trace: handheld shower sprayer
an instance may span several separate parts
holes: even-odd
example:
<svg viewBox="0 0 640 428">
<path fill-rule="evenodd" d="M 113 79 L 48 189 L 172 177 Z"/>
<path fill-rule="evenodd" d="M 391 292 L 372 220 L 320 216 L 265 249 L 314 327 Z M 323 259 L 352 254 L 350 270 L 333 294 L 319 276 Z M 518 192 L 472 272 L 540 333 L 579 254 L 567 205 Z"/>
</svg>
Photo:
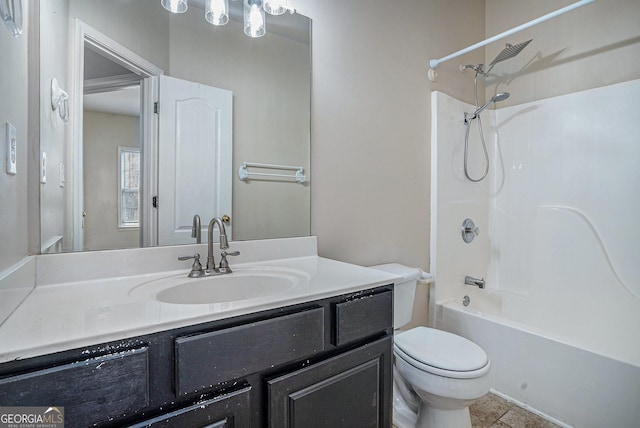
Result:
<svg viewBox="0 0 640 428">
<path fill-rule="evenodd" d="M 491 104 L 502 101 L 510 97 L 510 92 L 500 92 L 495 95 L 488 101 L 485 104 L 478 108 L 476 110 L 474 113 L 465 113 L 465 124 L 469 124 L 472 120 L 477 118 L 479 114 Z"/>
<path fill-rule="evenodd" d="M 490 161 L 486 143 L 485 142 L 480 113 L 490 105 L 507 99 L 510 95 L 508 92 L 501 92 L 496 94 L 482 106 L 478 106 L 477 81 L 479 75 L 486 76 L 489 74 L 495 65 L 501 62 L 514 57 L 520 53 L 532 40 L 530 40 L 514 45 L 507 43 L 504 48 L 489 65 L 486 71 L 483 64 L 460 66 L 460 70 L 472 69 L 476 72 L 474 79 L 474 97 L 476 110 L 472 113 L 464 113 L 465 135 L 464 158 L 464 173 L 466 178 L 472 182 L 480 182 L 486 177 L 489 171 Z M 482 147 L 484 153 L 485 163 L 484 173 L 478 178 L 474 178 L 470 176 L 468 167 L 469 137 L 471 122 L 475 119 L 477 119 L 479 134 Z"/>
</svg>

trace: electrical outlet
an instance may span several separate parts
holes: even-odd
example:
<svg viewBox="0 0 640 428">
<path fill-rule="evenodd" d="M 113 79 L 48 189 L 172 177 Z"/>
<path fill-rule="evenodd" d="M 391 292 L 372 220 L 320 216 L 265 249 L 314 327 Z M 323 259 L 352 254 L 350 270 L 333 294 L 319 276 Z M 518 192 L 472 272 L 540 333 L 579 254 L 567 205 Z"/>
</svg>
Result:
<svg viewBox="0 0 640 428">
<path fill-rule="evenodd" d="M 41 152 L 40 165 L 40 182 L 44 185 L 47 181 L 46 171 L 47 165 L 46 156 L 46 152 Z"/>
<path fill-rule="evenodd" d="M 10 123 L 6 121 L 6 143 L 7 147 L 6 154 L 6 170 L 7 174 L 15 175 L 17 172 L 17 151 L 16 128 Z"/>
</svg>

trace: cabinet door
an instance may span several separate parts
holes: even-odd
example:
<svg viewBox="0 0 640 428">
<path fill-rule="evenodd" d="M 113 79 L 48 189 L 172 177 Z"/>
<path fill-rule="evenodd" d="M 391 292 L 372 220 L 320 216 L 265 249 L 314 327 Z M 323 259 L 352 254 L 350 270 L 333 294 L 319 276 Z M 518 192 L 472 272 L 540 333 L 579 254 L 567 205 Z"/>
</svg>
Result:
<svg viewBox="0 0 640 428">
<path fill-rule="evenodd" d="M 363 428 L 370 427 L 391 427 L 392 378 L 391 374 L 392 340 L 390 336 L 345 353 L 268 381 L 269 407 L 269 426 L 290 428 L 327 427 Z"/>
<path fill-rule="evenodd" d="M 251 426 L 250 402 L 250 394 L 251 386 L 245 385 L 242 389 L 206 400 L 200 401 L 191 405 L 129 426 L 129 428 L 140 428 L 144 427 L 161 428 L 175 427 L 180 428 L 187 427 L 200 428 L 247 428 Z"/>
</svg>

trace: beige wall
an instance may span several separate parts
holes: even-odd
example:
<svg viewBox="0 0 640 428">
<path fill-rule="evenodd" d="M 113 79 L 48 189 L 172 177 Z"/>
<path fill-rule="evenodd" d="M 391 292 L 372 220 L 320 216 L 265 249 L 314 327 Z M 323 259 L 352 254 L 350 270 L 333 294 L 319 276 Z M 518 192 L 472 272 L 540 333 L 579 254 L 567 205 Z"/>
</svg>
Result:
<svg viewBox="0 0 640 428">
<path fill-rule="evenodd" d="M 438 70 L 440 76 L 435 84 L 429 81 L 427 75 L 429 58 L 443 56 L 477 41 L 484 36 L 484 2 L 472 0 L 456 1 L 443 0 L 390 2 L 383 0 L 326 1 L 298 0 L 295 7 L 313 19 L 312 152 L 312 175 L 311 232 L 318 237 L 319 255 L 362 265 L 396 262 L 429 270 L 430 177 L 430 91 L 441 90 L 463 99 L 472 100 L 472 79 L 457 70 L 459 62 L 443 64 Z M 412 325 L 427 325 L 427 285 L 417 289 Z M 484 52 L 476 51 L 460 59 L 466 63 L 482 62 Z"/>
<path fill-rule="evenodd" d="M 487 82 L 487 97 L 501 91 L 510 91 L 512 96 L 500 106 L 508 106 L 589 89 L 640 78 L 640 2 L 636 0 L 610 0 L 594 2 L 513 35 L 486 48 L 486 63 L 492 61 L 508 41 L 514 44 L 533 38 L 532 42 L 517 57 L 497 64 Z M 491 36 L 573 3 L 575 0 L 486 0 L 486 35 Z"/>
<path fill-rule="evenodd" d="M 391 3 L 381 0 L 327 1 L 297 0 L 298 10 L 313 18 L 312 162 L 312 234 L 318 235 L 319 255 L 364 265 L 393 261 L 429 270 L 430 157 L 430 93 L 434 88 L 464 99 L 472 98 L 472 81 L 457 70 L 457 65 L 445 64 L 438 69 L 440 76 L 435 84 L 427 79 L 428 58 L 444 56 L 482 38 L 484 34 L 484 3 L 477 1 L 408 1 Z M 483 53 L 478 51 L 462 59 L 471 62 L 481 62 Z"/>
<path fill-rule="evenodd" d="M 93 28 L 107 35 L 111 38 L 162 69 L 167 69 L 169 62 L 169 51 L 168 47 L 170 42 L 169 25 L 170 14 L 160 7 L 147 7 L 151 4 L 159 4 L 159 1 L 151 0 L 140 0 L 121 2 L 116 2 L 97 0 L 67 0 L 69 4 L 69 12 L 72 20 L 71 24 L 75 25 L 73 21 L 75 17 L 87 23 Z M 126 7 L 127 13 L 123 15 L 121 11 L 122 7 Z"/>
<path fill-rule="evenodd" d="M 27 192 L 27 172 L 28 149 L 27 141 L 28 121 L 27 101 L 28 97 L 28 64 L 27 49 L 29 29 L 27 19 L 30 3 L 24 2 L 24 34 L 16 39 L 7 31 L 3 23 L 0 23 L 0 50 L 2 57 L 2 65 L 0 69 L 0 123 L 0 272 L 28 255 Z M 17 175 L 6 175 L 6 147 L 5 122 L 11 122 L 17 129 Z"/>
<path fill-rule="evenodd" d="M 118 228 L 119 169 L 118 147 L 139 147 L 139 117 L 88 111 L 84 110 L 83 140 L 84 180 L 84 201 L 86 216 L 84 222 L 84 250 L 95 250 L 117 248 L 139 248 L 139 230 L 123 229 Z"/>
</svg>

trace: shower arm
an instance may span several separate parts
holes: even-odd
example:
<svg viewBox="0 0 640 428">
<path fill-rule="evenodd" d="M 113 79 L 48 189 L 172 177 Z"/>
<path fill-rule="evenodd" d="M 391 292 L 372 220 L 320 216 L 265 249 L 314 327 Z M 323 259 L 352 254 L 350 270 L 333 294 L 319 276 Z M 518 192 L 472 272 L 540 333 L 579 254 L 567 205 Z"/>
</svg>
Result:
<svg viewBox="0 0 640 428">
<path fill-rule="evenodd" d="M 596 1 L 594 0 L 581 0 L 577 2 L 537 18 L 494 36 L 446 56 L 439 59 L 430 59 L 429 64 L 430 68 L 429 75 L 430 80 L 434 81 L 437 75 L 435 72 L 435 68 L 440 64 L 449 60 L 487 45 L 491 43 L 538 24 L 570 11 Z"/>
</svg>

